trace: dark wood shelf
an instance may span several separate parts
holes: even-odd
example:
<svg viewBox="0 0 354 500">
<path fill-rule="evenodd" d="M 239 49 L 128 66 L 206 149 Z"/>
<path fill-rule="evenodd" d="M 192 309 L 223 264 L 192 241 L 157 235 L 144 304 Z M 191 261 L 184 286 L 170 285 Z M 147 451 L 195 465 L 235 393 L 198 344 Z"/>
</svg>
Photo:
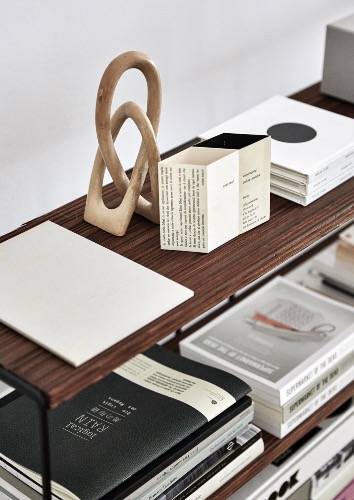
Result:
<svg viewBox="0 0 354 500">
<path fill-rule="evenodd" d="M 46 220 L 50 220 L 105 247 L 168 277 L 194 290 L 194 297 L 78 368 L 71 366 L 4 325 L 0 323 L 0 366 L 14 377 L 39 390 L 47 400 L 48 408 L 53 408 L 104 376 L 120 364 L 188 323 L 253 282 L 271 273 L 299 254 L 332 234 L 354 219 L 354 180 L 353 178 L 306 207 L 301 206 L 276 196 L 271 196 L 271 220 L 248 233 L 236 238 L 209 254 L 200 254 L 184 252 L 162 251 L 159 244 L 159 227 L 137 215 L 133 218 L 127 234 L 124 238 L 115 237 L 85 222 L 83 218 L 86 196 L 82 197 L 32 221 L 0 238 L 0 243 Z M 211 497 L 220 500 L 226 498 L 253 477 L 302 436 L 349 398 L 354 396 L 354 383 L 352 383 L 287 436 L 281 440 L 264 432 L 265 452 Z M 354 106 L 319 93 L 319 83 L 292 96 L 295 99 L 354 118 Z M 112 207 L 119 203 L 114 187 L 112 183 L 104 188 L 104 198 L 107 206 Z M 168 153 L 164 157 L 197 142 L 196 138 Z M 167 345 L 172 349 L 177 349 L 179 336 Z M 145 196 L 149 197 L 149 184 L 147 181 L 144 191 Z"/>
<path fill-rule="evenodd" d="M 353 178 L 306 207 L 301 206 L 276 196 L 271 195 L 271 217 L 268 222 L 237 238 L 208 254 L 201 254 L 161 250 L 159 244 L 159 227 L 135 214 L 126 235 L 121 238 L 113 236 L 85 222 L 83 216 L 86 196 L 82 197 L 32 221 L 0 238 L 0 243 L 46 220 L 50 220 L 176 281 L 194 290 L 195 294 L 193 298 L 138 331 L 78 368 L 74 368 L 4 325 L 0 323 L 0 365 L 14 375 L 29 384 L 38 388 L 48 398 L 48 407 L 55 407 L 81 390 L 106 375 L 121 363 L 155 343 L 259 278 L 273 270 L 353 219 L 354 215 L 354 180 Z M 354 117 L 354 106 L 319 94 L 318 84 L 293 96 L 296 99 Z M 104 197 L 107 206 L 115 206 L 118 202 L 114 186 L 110 184 L 104 188 Z M 143 191 L 149 197 L 148 182 Z M 197 138 L 190 142 L 198 142 Z"/>
</svg>

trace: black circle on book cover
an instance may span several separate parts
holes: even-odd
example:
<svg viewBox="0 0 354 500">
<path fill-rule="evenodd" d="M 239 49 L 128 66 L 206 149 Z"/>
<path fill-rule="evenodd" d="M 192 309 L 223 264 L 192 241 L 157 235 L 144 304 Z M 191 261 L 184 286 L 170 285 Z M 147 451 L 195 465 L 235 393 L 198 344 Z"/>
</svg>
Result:
<svg viewBox="0 0 354 500">
<path fill-rule="evenodd" d="M 298 143 L 307 142 L 315 138 L 317 134 L 315 129 L 307 125 L 299 123 L 280 123 L 272 126 L 267 130 L 267 134 L 271 136 L 272 139 L 282 142 L 293 143 Z"/>
</svg>

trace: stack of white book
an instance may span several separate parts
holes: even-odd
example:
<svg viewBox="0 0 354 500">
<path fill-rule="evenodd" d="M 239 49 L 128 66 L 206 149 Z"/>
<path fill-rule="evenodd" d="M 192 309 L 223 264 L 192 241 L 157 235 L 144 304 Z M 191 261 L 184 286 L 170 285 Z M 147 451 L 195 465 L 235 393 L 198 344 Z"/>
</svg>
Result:
<svg viewBox="0 0 354 500">
<path fill-rule="evenodd" d="M 271 192 L 300 204 L 307 205 L 347 180 L 354 175 L 354 120 L 350 118 L 291 99 L 281 96 L 275 96 L 233 118 L 201 134 L 200 138 L 207 139 L 221 133 L 234 133 L 267 134 L 271 136 Z"/>
<path fill-rule="evenodd" d="M 348 304 L 354 307 L 354 224 L 340 232 L 336 240 L 289 272 L 286 277 L 302 285 L 341 302 Z"/>
<path fill-rule="evenodd" d="M 278 276 L 252 294 L 181 342 L 180 347 L 182 355 L 223 369 L 237 375 L 252 387 L 251 395 L 255 405 L 255 424 L 281 439 L 353 380 L 354 376 L 354 308 L 314 292 L 285 278 Z"/>
<path fill-rule="evenodd" d="M 325 283 L 346 293 L 354 297 L 354 224 L 347 229 L 340 233 L 338 240 L 317 255 L 314 259 L 313 263 L 314 267 L 322 277 Z"/>
</svg>

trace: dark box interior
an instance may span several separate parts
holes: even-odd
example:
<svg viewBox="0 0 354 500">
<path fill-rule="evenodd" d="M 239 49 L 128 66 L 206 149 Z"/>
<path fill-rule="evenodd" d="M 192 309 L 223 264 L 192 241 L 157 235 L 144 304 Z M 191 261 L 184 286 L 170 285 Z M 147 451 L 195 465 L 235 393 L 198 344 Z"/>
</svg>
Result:
<svg viewBox="0 0 354 500">
<path fill-rule="evenodd" d="M 266 135 L 256 135 L 242 134 L 224 133 L 219 135 L 201 142 L 195 145 L 194 147 L 224 148 L 227 149 L 241 149 L 245 147 L 249 146 L 269 136 Z"/>
</svg>

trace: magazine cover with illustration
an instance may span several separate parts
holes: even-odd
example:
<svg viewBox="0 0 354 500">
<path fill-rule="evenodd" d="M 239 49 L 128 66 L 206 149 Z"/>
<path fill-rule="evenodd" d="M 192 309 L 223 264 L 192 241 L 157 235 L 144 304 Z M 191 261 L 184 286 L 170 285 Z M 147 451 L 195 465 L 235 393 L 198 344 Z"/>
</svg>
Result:
<svg viewBox="0 0 354 500">
<path fill-rule="evenodd" d="M 279 404 L 284 404 L 353 349 L 354 329 L 354 309 L 311 291 L 282 277 L 276 277 L 244 300 L 184 340 L 180 344 L 181 353 L 186 356 L 235 373 L 250 384 L 255 394 Z"/>
</svg>

